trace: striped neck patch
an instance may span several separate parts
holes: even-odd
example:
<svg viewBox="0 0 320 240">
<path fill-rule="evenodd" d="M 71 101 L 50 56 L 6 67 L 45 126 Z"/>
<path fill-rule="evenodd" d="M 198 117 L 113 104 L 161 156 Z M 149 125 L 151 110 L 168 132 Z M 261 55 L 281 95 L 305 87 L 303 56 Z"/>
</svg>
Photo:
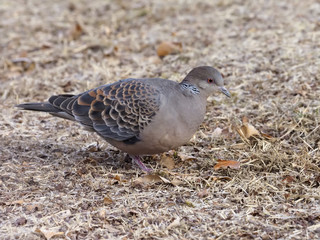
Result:
<svg viewBox="0 0 320 240">
<path fill-rule="evenodd" d="M 201 93 L 200 92 L 199 89 L 195 86 L 191 84 L 185 82 L 181 82 L 183 83 L 180 83 L 180 85 L 182 88 L 191 91 L 189 92 L 196 95 Z"/>
</svg>

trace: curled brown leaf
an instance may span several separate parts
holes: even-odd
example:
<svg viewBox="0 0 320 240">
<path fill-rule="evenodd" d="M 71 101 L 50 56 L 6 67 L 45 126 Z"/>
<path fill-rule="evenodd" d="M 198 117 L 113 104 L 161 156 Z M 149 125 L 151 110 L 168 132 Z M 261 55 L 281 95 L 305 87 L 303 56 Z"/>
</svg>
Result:
<svg viewBox="0 0 320 240">
<path fill-rule="evenodd" d="M 225 169 L 229 167 L 229 168 L 234 169 L 239 169 L 240 167 L 240 162 L 232 160 L 221 160 L 219 159 L 217 164 L 214 166 L 214 170 Z"/>
<path fill-rule="evenodd" d="M 168 55 L 171 54 L 176 54 L 182 52 L 182 45 L 181 43 L 169 42 L 165 41 L 165 42 L 160 43 L 157 48 L 157 53 L 159 57 L 163 57 Z"/>
</svg>

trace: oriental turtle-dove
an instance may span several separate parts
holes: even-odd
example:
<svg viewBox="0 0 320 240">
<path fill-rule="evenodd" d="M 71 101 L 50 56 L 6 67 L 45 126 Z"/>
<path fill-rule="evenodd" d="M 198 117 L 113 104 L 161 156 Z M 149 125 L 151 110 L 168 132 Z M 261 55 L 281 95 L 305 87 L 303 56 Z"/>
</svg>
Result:
<svg viewBox="0 0 320 240">
<path fill-rule="evenodd" d="M 142 170 L 150 171 L 141 161 L 139 156 L 144 155 L 161 153 L 178 147 L 188 142 L 204 119 L 206 108 L 206 104 L 208 96 L 220 91 L 230 98 L 230 94 L 224 86 L 224 80 L 219 71 L 209 66 L 202 66 L 192 69 L 180 83 L 165 79 L 156 78 L 138 79 L 131 78 L 98 87 L 76 95 L 53 95 L 47 102 L 19 104 L 17 107 L 28 110 L 47 112 L 55 116 L 78 122 L 88 130 L 95 132 L 112 145 L 129 154 Z"/>
</svg>

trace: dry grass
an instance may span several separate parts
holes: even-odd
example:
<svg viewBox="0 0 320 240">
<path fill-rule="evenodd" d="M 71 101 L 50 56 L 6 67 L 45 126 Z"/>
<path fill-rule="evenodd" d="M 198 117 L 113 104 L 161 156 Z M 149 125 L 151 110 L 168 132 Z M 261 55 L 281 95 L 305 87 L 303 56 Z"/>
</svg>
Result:
<svg viewBox="0 0 320 240">
<path fill-rule="evenodd" d="M 41 239 L 50 237 L 72 239 L 320 239 L 320 233 L 320 123 L 320 70 L 320 4 L 317 0 L 255 1 L 228 0 L 212 1 L 111 1 L 78 1 L 2 0 L 0 4 L 0 44 L 1 48 L 0 91 L 1 112 L 0 121 L 0 239 Z M 169 154 L 177 163 L 172 171 L 158 164 L 161 156 L 146 158 L 145 163 L 170 182 L 142 183 L 135 182 L 143 173 L 124 160 L 124 155 L 93 134 L 85 132 L 73 123 L 38 113 L 22 112 L 13 107 L 16 103 L 43 100 L 56 93 L 76 93 L 98 85 L 129 77 L 164 77 L 179 81 L 190 68 L 205 64 L 215 66 L 223 72 L 233 96 L 230 100 L 219 95 L 209 99 L 207 118 L 190 143 Z M 239 125 L 245 115 L 256 128 L 274 137 L 275 141 L 259 138 L 248 141 L 241 139 L 232 126 Z M 183 45 L 182 53 L 158 59 L 155 51 L 157 44 L 163 41 L 180 41 Z M 241 161 L 241 169 L 213 171 L 217 158 Z M 217 127 L 223 129 L 222 135 L 213 134 Z M 76 21 L 83 28 L 83 32 L 75 29 Z M 188 160 L 183 155 L 195 157 Z"/>
</svg>

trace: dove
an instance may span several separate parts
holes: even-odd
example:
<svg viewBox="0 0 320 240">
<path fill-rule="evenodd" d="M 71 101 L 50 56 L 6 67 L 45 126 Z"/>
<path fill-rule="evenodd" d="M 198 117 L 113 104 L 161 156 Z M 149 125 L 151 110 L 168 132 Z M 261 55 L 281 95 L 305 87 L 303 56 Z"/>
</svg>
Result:
<svg viewBox="0 0 320 240">
<path fill-rule="evenodd" d="M 109 84 L 103 85 L 76 95 L 64 94 L 51 96 L 47 102 L 25 103 L 16 106 L 21 109 L 51 113 L 54 116 L 78 122 L 85 129 L 96 133 L 110 144 L 128 154 L 132 159 L 143 171 L 150 172 L 151 170 L 146 167 L 141 160 L 140 156 L 163 153 L 187 143 L 197 130 L 204 119 L 206 112 L 207 98 L 220 92 L 230 97 L 230 93 L 224 86 L 224 79 L 218 70 L 209 66 L 200 66 L 191 70 L 181 82 L 158 78 L 128 78 Z"/>
</svg>

